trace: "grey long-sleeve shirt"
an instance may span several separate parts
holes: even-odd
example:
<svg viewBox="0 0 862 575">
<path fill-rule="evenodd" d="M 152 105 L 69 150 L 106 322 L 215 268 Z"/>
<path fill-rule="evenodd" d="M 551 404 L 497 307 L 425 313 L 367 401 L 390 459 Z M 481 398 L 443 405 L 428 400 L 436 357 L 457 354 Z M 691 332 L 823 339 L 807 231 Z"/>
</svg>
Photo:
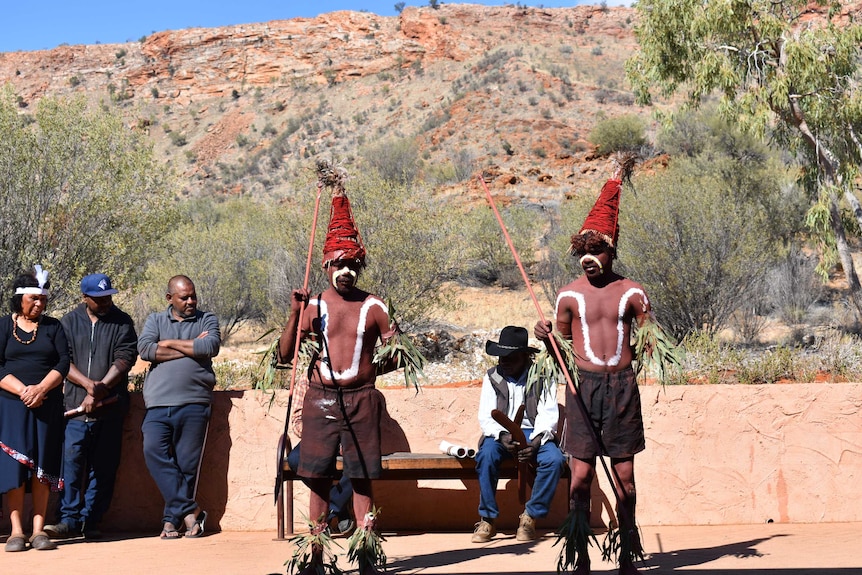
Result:
<svg viewBox="0 0 862 575">
<path fill-rule="evenodd" d="M 220 346 L 220 333 L 217 317 L 209 312 L 197 311 L 194 317 L 180 321 L 173 317 L 170 306 L 165 311 L 151 314 L 147 319 L 138 341 L 138 351 L 141 359 L 151 362 L 150 370 L 146 377 L 143 390 L 144 401 L 147 408 L 183 405 L 194 403 L 211 404 L 212 390 L 215 384 L 215 376 L 211 359 L 219 354 Z M 194 356 L 159 362 L 155 360 L 158 341 L 167 339 L 193 340 Z M 204 331 L 208 332 L 208 336 L 197 339 Z"/>
</svg>

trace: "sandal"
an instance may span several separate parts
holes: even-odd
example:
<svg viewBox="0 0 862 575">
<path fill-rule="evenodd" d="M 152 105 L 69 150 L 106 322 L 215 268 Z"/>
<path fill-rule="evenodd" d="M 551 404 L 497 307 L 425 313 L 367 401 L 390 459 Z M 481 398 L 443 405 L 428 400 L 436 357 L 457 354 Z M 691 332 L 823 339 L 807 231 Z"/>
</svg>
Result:
<svg viewBox="0 0 862 575">
<path fill-rule="evenodd" d="M 186 538 L 198 538 L 203 536 L 205 531 L 205 522 L 207 518 L 207 512 L 203 510 L 195 517 L 194 523 L 186 530 L 185 535 Z"/>
<path fill-rule="evenodd" d="M 175 540 L 179 539 L 181 535 L 172 523 L 166 522 L 160 534 L 160 539 L 165 540 Z"/>
</svg>

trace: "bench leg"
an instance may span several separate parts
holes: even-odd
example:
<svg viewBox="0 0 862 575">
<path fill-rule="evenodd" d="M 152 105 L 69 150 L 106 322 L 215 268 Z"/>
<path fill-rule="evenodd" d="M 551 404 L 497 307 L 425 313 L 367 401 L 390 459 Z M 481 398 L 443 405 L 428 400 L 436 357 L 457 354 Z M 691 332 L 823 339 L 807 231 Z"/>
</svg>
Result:
<svg viewBox="0 0 862 575">
<path fill-rule="evenodd" d="M 294 497 L 293 480 L 287 481 L 283 490 L 286 499 L 285 504 L 285 510 L 287 526 L 287 534 L 291 536 L 294 535 Z"/>
<path fill-rule="evenodd" d="M 277 510 L 277 535 L 276 540 L 284 540 L 286 535 L 290 536 L 294 535 L 294 526 L 293 521 L 294 517 L 293 484 L 293 480 L 284 480 L 283 485 L 276 502 Z"/>
<path fill-rule="evenodd" d="M 285 521 L 284 516 L 284 490 L 285 486 L 283 482 L 282 488 L 279 493 L 276 500 L 277 514 L 277 535 L 276 540 L 284 540 L 285 536 L 285 532 L 284 525 Z"/>
</svg>

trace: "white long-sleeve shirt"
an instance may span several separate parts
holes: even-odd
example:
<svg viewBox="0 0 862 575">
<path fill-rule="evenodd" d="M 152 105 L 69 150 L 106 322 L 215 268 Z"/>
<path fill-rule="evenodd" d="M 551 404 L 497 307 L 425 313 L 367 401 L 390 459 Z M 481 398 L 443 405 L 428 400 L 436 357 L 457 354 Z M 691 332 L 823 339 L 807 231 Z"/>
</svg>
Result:
<svg viewBox="0 0 862 575">
<path fill-rule="evenodd" d="M 547 390 L 540 393 L 536 418 L 532 425 L 525 417 L 521 425 L 528 440 L 536 433 L 542 433 L 542 444 L 553 438 L 557 430 L 559 415 L 559 410 L 556 398 L 556 384 L 548 386 Z M 497 395 L 486 372 L 483 381 L 478 411 L 478 417 L 480 426 L 484 435 L 496 439 L 506 430 L 491 417 L 492 410 L 497 409 Z M 518 408 L 525 402 L 527 369 L 516 382 L 507 376 L 502 376 L 507 385 L 509 397 L 507 418 L 514 420 Z"/>
</svg>

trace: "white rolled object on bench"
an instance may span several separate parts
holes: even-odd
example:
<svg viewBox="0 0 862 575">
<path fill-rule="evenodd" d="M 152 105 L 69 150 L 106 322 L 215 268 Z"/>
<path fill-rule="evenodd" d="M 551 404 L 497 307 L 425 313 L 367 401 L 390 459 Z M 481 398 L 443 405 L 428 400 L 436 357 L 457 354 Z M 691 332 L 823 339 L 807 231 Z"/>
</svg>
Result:
<svg viewBox="0 0 862 575">
<path fill-rule="evenodd" d="M 442 440 L 439 447 L 443 453 L 460 458 L 474 458 L 476 453 L 475 449 L 469 448 L 451 443 L 445 440 Z"/>
</svg>

